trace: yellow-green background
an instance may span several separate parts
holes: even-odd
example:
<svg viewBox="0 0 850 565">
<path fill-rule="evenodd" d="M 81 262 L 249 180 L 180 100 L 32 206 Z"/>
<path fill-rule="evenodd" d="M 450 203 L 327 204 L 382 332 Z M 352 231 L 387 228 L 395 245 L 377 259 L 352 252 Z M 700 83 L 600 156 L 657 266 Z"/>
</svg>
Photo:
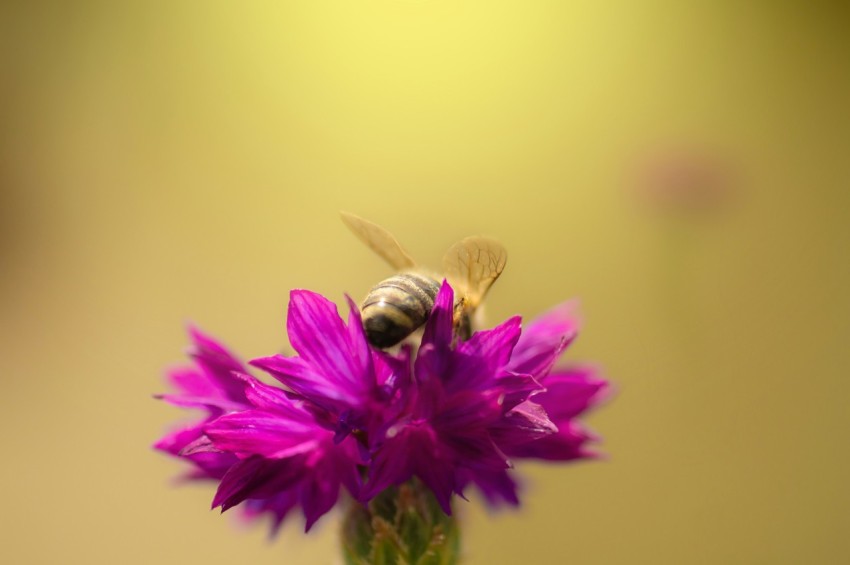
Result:
<svg viewBox="0 0 850 565">
<path fill-rule="evenodd" d="M 336 212 L 349 209 L 389 227 L 423 263 L 435 265 L 448 245 L 465 234 L 486 233 L 503 241 L 510 253 L 509 266 L 488 299 L 491 321 L 516 313 L 532 316 L 567 297 L 580 296 L 587 325 L 569 357 L 601 362 L 619 393 L 588 420 L 604 438 L 609 461 L 566 466 L 520 465 L 528 484 L 521 511 L 486 514 L 478 497 L 462 505 L 468 564 L 546 563 L 843 563 L 849 561 L 850 297 L 848 18 L 835 2 L 618 2 L 419 0 L 316 0 L 299 2 L 4 2 L 0 10 L 0 477 L 0 561 L 7 563 L 334 563 L 336 518 L 327 518 L 306 538 L 294 521 L 274 544 L 266 541 L 264 528 L 240 529 L 233 517 L 208 511 L 211 487 L 172 488 L 181 466 L 148 446 L 184 413 L 149 398 L 163 388 L 162 367 L 182 361 L 185 323 L 192 320 L 249 359 L 282 349 L 287 290 L 305 286 L 339 300 L 346 291 L 358 298 L 389 271 L 346 231 Z M 710 214 L 660 214 L 634 194 L 633 161 L 649 147 L 701 143 L 735 165 L 734 195 Z"/>
</svg>

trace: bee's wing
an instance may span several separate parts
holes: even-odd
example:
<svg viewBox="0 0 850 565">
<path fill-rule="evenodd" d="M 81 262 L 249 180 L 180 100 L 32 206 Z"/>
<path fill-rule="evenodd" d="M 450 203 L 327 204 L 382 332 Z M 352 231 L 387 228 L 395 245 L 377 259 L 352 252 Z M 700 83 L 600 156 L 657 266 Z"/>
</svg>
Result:
<svg viewBox="0 0 850 565">
<path fill-rule="evenodd" d="M 383 228 L 358 216 L 345 212 L 340 212 L 343 221 L 357 237 L 397 270 L 403 270 L 415 267 L 415 262 L 400 245 L 393 235 Z"/>
<path fill-rule="evenodd" d="M 443 257 L 443 267 L 447 278 L 454 288 L 468 299 L 472 307 L 478 306 L 489 289 L 505 268 L 507 253 L 504 247 L 496 241 L 485 237 L 474 236 L 468 237 L 453 245 Z"/>
</svg>

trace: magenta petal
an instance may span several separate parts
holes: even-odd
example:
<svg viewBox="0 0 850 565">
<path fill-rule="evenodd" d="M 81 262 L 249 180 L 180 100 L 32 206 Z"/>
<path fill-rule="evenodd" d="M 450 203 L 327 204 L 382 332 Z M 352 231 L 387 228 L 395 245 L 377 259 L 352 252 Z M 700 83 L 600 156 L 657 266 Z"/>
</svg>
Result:
<svg viewBox="0 0 850 565">
<path fill-rule="evenodd" d="M 455 487 L 454 468 L 449 451 L 438 442 L 432 429 L 425 425 L 409 425 L 393 431 L 391 438 L 387 440 L 373 456 L 370 468 L 369 480 L 364 491 L 364 498 L 369 499 L 390 486 L 401 484 L 416 475 L 431 489 L 446 514 L 451 514 L 450 500 Z"/>
<path fill-rule="evenodd" d="M 444 280 L 435 298 L 435 302 L 425 327 L 421 343 L 422 347 L 429 344 L 434 346 L 438 349 L 448 348 L 452 342 L 453 334 L 454 292 L 448 282 Z"/>
<path fill-rule="evenodd" d="M 243 457 L 259 455 L 269 459 L 279 459 L 311 451 L 317 447 L 321 437 L 329 432 L 317 428 L 314 424 L 281 417 L 277 414 L 260 410 L 246 410 L 222 416 L 205 426 L 205 432 L 215 446 L 220 450 L 234 453 Z"/>
<path fill-rule="evenodd" d="M 235 454 L 222 452 L 214 447 L 203 433 L 203 426 L 211 420 L 225 413 L 241 410 L 248 407 L 242 381 L 234 375 L 235 370 L 244 370 L 240 361 L 219 343 L 194 328 L 189 329 L 193 344 L 191 352 L 196 366 L 175 369 L 169 372 L 168 379 L 179 392 L 157 396 L 175 406 L 205 410 L 203 419 L 178 432 L 165 437 L 153 447 L 167 452 L 193 464 L 195 468 L 187 477 L 194 480 L 199 479 L 221 478 L 237 460 Z"/>
<path fill-rule="evenodd" d="M 335 505 L 338 499 L 341 484 L 346 486 L 354 497 L 359 496 L 360 485 L 359 472 L 351 456 L 353 443 L 349 441 L 348 443 L 328 448 L 322 460 L 315 465 L 308 480 L 303 488 L 302 498 L 305 520 L 305 531 L 309 531 L 315 522 Z"/>
<path fill-rule="evenodd" d="M 372 373 L 372 353 L 365 332 L 359 308 L 350 297 L 346 295 L 346 299 L 349 306 L 349 316 L 347 328 L 347 339 L 350 353 L 354 366 L 362 368 L 367 375 Z"/>
<path fill-rule="evenodd" d="M 423 384 L 432 379 L 445 379 L 448 365 L 452 355 L 451 348 L 453 337 L 454 291 L 445 279 L 435 299 L 435 303 L 424 330 L 423 335 L 414 365 L 415 380 Z"/>
<path fill-rule="evenodd" d="M 191 480 L 220 479 L 225 473 L 237 460 L 233 454 L 220 452 L 213 447 L 207 437 L 203 435 L 200 426 L 196 425 L 173 433 L 163 438 L 154 445 L 155 448 L 192 463 L 196 468 L 184 477 Z"/>
<path fill-rule="evenodd" d="M 305 410 L 301 401 L 294 400 L 284 390 L 268 385 L 248 374 L 238 375 L 245 384 L 245 395 L 249 402 L 254 406 L 260 409 L 275 412 L 280 416 L 284 416 L 297 421 L 311 420 L 310 416 Z"/>
<path fill-rule="evenodd" d="M 194 343 L 194 347 L 191 355 L 209 378 L 230 399 L 237 402 L 244 401 L 241 382 L 233 376 L 233 372 L 245 372 L 243 363 L 219 343 L 196 328 L 190 326 L 189 333 Z"/>
<path fill-rule="evenodd" d="M 559 431 L 557 427 L 549 418 L 544 408 L 533 402 L 528 401 L 517 406 L 503 417 L 497 425 L 490 428 L 491 435 L 496 444 L 505 449 L 511 446 L 520 445 L 536 440 Z"/>
<path fill-rule="evenodd" d="M 556 423 L 574 418 L 586 410 L 604 400 L 607 395 L 609 388 L 608 383 L 599 377 L 599 370 L 592 366 L 582 365 L 554 372 L 548 375 L 543 381 L 546 391 L 536 396 L 534 401 L 541 404 Z"/>
<path fill-rule="evenodd" d="M 167 376 L 167 380 L 182 394 L 193 397 L 214 397 L 220 395 L 220 389 L 205 375 L 194 367 L 178 367 L 168 371 Z"/>
<path fill-rule="evenodd" d="M 155 443 L 153 447 L 158 450 L 163 451 L 176 456 L 180 454 L 186 446 L 198 439 L 202 433 L 201 426 L 196 424 L 175 431 L 168 434 Z"/>
<path fill-rule="evenodd" d="M 375 384 L 372 377 L 370 356 L 365 354 L 365 342 L 352 344 L 347 330 L 340 317 L 334 304 L 320 295 L 309 291 L 291 291 L 287 326 L 291 344 L 303 360 L 311 366 L 327 383 L 347 392 L 351 396 L 360 399 L 365 398 Z"/>
<path fill-rule="evenodd" d="M 518 315 L 509 319 L 493 329 L 476 332 L 469 340 L 460 344 L 457 349 L 457 353 L 462 357 L 468 359 L 475 359 L 479 364 L 483 360 L 490 366 L 490 370 L 494 373 L 506 365 L 511 357 L 512 351 L 520 338 L 521 330 L 521 319 Z"/>
<path fill-rule="evenodd" d="M 414 364 L 414 369 L 415 381 L 421 385 L 433 386 L 428 382 L 439 380 L 442 384 L 442 381 L 446 375 L 449 358 L 446 354 L 446 350 L 439 348 L 431 343 L 425 343 L 418 350 Z"/>
<path fill-rule="evenodd" d="M 501 404 L 504 412 L 506 412 L 535 395 L 546 390 L 545 386 L 529 375 L 525 375 L 509 373 L 498 378 L 496 382 L 501 391 Z"/>
<path fill-rule="evenodd" d="M 319 518 L 325 514 L 336 504 L 339 493 L 339 484 L 328 481 L 316 481 L 314 480 L 307 485 L 303 492 L 301 501 L 303 508 L 305 519 L 305 532 L 309 531 Z"/>
<path fill-rule="evenodd" d="M 405 389 L 412 384 L 411 365 L 411 349 L 409 345 L 403 345 L 397 355 L 392 355 L 379 350 L 372 350 L 373 363 L 377 383 L 382 389 L 384 394 L 389 398 L 395 390 Z"/>
<path fill-rule="evenodd" d="M 180 456 L 189 456 L 201 453 L 219 453 L 223 450 L 218 449 L 208 436 L 204 434 L 197 436 L 193 441 L 186 444 L 180 452 Z"/>
<path fill-rule="evenodd" d="M 500 470 L 490 472 L 478 471 L 470 474 L 465 478 L 465 482 L 473 482 L 485 497 L 489 506 L 496 507 L 504 503 L 513 506 L 519 506 L 518 489 L 518 485 L 511 475 L 509 470 Z"/>
<path fill-rule="evenodd" d="M 362 498 L 365 502 L 391 486 L 400 484 L 412 477 L 410 442 L 406 441 L 408 437 L 413 437 L 413 431 L 408 426 L 401 429 L 394 429 L 391 438 L 383 443 L 380 447 L 372 456 L 369 468 L 368 481 L 362 491 Z"/>
<path fill-rule="evenodd" d="M 447 437 L 458 437 L 476 434 L 495 421 L 501 418 L 503 413 L 498 397 L 493 394 L 482 394 L 476 391 L 462 391 L 439 399 L 439 404 L 432 410 L 436 413 L 429 419 L 438 430 L 445 430 Z"/>
<path fill-rule="evenodd" d="M 512 350 L 520 334 L 520 319 L 516 317 L 491 330 L 476 332 L 468 342 L 461 343 L 451 357 L 451 362 L 442 377 L 449 392 L 464 390 L 483 390 L 492 389 L 496 377 L 509 358 Z"/>
<path fill-rule="evenodd" d="M 263 498 L 276 495 L 292 487 L 301 477 L 303 467 L 289 459 L 271 461 L 260 457 L 253 457 L 241 461 L 232 466 L 222 479 L 212 504 L 213 508 L 221 506 L 223 512 L 249 498 Z"/>
<path fill-rule="evenodd" d="M 584 445 L 596 439 L 574 419 L 605 397 L 607 390 L 607 383 L 598 377 L 595 368 L 587 366 L 581 366 L 551 374 L 544 378 L 543 384 L 547 387 L 546 391 L 535 396 L 534 401 L 543 407 L 551 420 L 557 427 L 557 432 L 537 440 L 525 443 L 514 442 L 505 446 L 506 453 L 514 457 L 522 457 L 556 461 L 565 461 L 594 456 Z"/>
<path fill-rule="evenodd" d="M 356 402 L 356 399 L 349 394 L 347 389 L 341 387 L 318 372 L 305 359 L 297 357 L 285 357 L 281 355 L 251 360 L 250 364 L 270 374 L 283 384 L 299 394 L 327 408 Z"/>
<path fill-rule="evenodd" d="M 546 374 L 566 347 L 575 339 L 580 325 L 579 319 L 576 313 L 577 307 L 577 301 L 569 301 L 554 308 L 535 320 L 526 328 L 515 347 L 508 367 L 512 372 L 529 374 L 538 377 Z"/>
<path fill-rule="evenodd" d="M 586 444 L 597 439 L 576 422 L 568 422 L 561 425 L 556 433 L 531 442 L 506 447 L 506 451 L 511 457 L 522 458 L 531 458 L 549 461 L 565 461 L 593 457 L 594 453 L 586 448 Z"/>
<path fill-rule="evenodd" d="M 451 495 L 457 490 L 454 470 L 451 466 L 444 464 L 433 464 L 421 465 L 418 470 L 417 474 L 426 486 L 430 488 L 441 507 L 444 512 L 448 515 L 452 515 L 451 502 Z"/>
<path fill-rule="evenodd" d="M 226 473 L 238 460 L 233 454 L 217 452 L 204 452 L 202 453 L 196 453 L 189 456 L 182 456 L 186 459 L 190 461 L 195 465 L 196 469 L 188 474 L 188 479 L 197 480 L 221 479 Z"/>
</svg>

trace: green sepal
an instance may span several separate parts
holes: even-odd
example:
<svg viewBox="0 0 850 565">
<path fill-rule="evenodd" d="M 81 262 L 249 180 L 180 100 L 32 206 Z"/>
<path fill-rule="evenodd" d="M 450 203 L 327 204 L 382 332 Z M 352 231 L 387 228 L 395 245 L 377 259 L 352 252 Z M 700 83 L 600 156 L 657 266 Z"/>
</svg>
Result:
<svg viewBox="0 0 850 565">
<path fill-rule="evenodd" d="M 456 518 L 445 514 L 430 491 L 415 479 L 398 487 L 387 489 L 376 497 L 366 506 L 352 501 L 342 525 L 342 543 L 345 560 L 348 565 L 455 565 L 459 560 L 460 534 Z"/>
</svg>

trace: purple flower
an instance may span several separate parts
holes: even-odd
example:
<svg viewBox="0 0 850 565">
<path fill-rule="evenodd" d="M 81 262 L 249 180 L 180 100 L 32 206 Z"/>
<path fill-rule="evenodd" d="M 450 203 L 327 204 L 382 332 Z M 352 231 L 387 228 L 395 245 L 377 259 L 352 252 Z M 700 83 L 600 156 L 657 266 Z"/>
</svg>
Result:
<svg viewBox="0 0 850 565">
<path fill-rule="evenodd" d="M 454 333 L 454 292 L 445 281 L 437 296 L 415 357 L 408 345 L 393 354 L 369 346 L 358 309 L 350 299 L 347 323 L 341 318 L 335 305 L 320 295 L 302 289 L 291 292 L 286 330 L 297 355 L 264 357 L 250 362 L 276 379 L 283 388 L 266 384 L 249 375 L 242 364 L 218 344 L 194 331 L 196 368 L 172 372 L 171 379 L 181 393 L 162 397 L 175 405 L 205 409 L 205 419 L 162 439 L 156 447 L 193 463 L 199 476 L 221 480 L 212 505 L 223 510 L 242 504 L 248 515 L 273 514 L 275 530 L 294 507 L 302 507 L 308 529 L 337 503 L 342 488 L 364 505 L 389 487 L 418 478 L 433 494 L 445 513 L 450 515 L 452 494 L 463 496 L 465 488 L 474 484 L 490 503 L 519 504 L 511 459 L 530 458 L 563 461 L 593 456 L 585 445 L 595 438 L 575 421 L 578 416 L 601 398 L 606 385 L 590 367 L 551 369 L 577 333 L 578 325 L 570 302 L 554 309 L 522 330 L 520 318 L 514 317 L 491 329 L 477 332 L 467 341 L 458 342 Z"/>
</svg>

